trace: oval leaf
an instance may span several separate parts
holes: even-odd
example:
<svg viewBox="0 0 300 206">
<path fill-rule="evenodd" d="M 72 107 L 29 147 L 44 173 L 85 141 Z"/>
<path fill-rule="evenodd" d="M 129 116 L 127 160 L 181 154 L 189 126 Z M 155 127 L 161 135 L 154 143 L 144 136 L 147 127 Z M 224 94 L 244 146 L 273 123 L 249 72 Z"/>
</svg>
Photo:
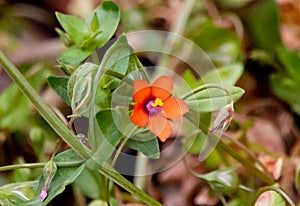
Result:
<svg viewBox="0 0 300 206">
<path fill-rule="evenodd" d="M 59 22 L 65 31 L 69 36 L 71 40 L 75 42 L 76 44 L 80 44 L 81 43 L 90 36 L 89 28 L 86 25 L 82 20 L 75 16 L 62 14 L 63 13 L 55 12 L 56 16 Z"/>
<path fill-rule="evenodd" d="M 160 156 L 160 151 L 158 141 L 156 137 L 152 134 L 148 133 L 153 137 L 151 138 L 147 138 L 147 140 L 145 140 L 141 139 L 139 142 L 138 138 L 140 137 L 134 137 L 129 139 L 126 144 L 129 148 L 139 151 L 149 158 L 158 159 Z"/>
<path fill-rule="evenodd" d="M 208 88 L 196 94 L 190 98 L 186 99 L 185 101 L 190 109 L 191 110 L 199 112 L 210 112 L 215 111 L 220 109 L 227 104 L 230 103 L 230 99 L 229 95 L 225 92 L 219 89 L 213 88 Z M 225 88 L 232 94 L 234 101 L 235 102 L 240 99 L 243 94 L 244 94 L 244 90 L 238 87 L 236 87 L 232 86 L 232 87 Z"/>
</svg>

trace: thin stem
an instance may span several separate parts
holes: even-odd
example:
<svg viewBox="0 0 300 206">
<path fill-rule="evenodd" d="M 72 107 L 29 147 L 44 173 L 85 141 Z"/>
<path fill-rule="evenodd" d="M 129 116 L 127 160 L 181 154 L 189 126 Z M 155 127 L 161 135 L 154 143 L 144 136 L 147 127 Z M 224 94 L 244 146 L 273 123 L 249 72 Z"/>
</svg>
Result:
<svg viewBox="0 0 300 206">
<path fill-rule="evenodd" d="M 253 189 L 243 185 L 239 185 L 239 188 L 252 193 L 255 191 Z"/>
<path fill-rule="evenodd" d="M 266 167 L 263 164 L 250 149 L 240 142 L 231 137 L 227 135 L 223 135 L 224 137 L 229 139 L 231 141 L 236 145 L 248 153 L 259 165 L 264 171 L 265 172 L 267 173 Z"/>
<path fill-rule="evenodd" d="M 128 78 L 124 75 L 117 72 L 110 70 L 108 70 L 104 73 L 111 76 L 112 76 L 121 80 L 125 80 L 123 81 L 129 84 L 132 85 L 133 85 L 134 81 L 132 79 Z"/>
<path fill-rule="evenodd" d="M 255 175 L 268 184 L 273 184 L 274 182 L 273 178 L 253 166 L 253 163 L 250 162 L 242 157 L 228 146 L 227 146 L 221 139 L 217 145 L 217 149 L 221 149 L 219 150 L 224 151 L 227 153 L 239 162 L 251 173 Z"/>
<path fill-rule="evenodd" d="M 22 164 L 12 165 L 4 166 L 0 167 L 0 172 L 12 170 L 18 169 L 31 168 L 42 168 L 48 163 L 24 163 L 26 164 Z M 85 162 L 84 160 L 78 160 L 80 161 L 64 162 L 55 162 L 58 167 L 72 167 L 77 166 Z"/>
<path fill-rule="evenodd" d="M 135 166 L 134 177 L 134 181 L 133 179 L 134 185 L 136 185 L 139 189 L 143 190 L 145 185 L 146 177 L 144 174 L 145 174 L 147 169 L 148 159 L 143 153 L 139 152 L 138 151 L 136 158 Z"/>
<path fill-rule="evenodd" d="M 120 145 L 112 161 L 111 166 L 112 167 L 114 167 L 118 157 L 119 157 L 120 154 L 122 150 L 126 144 L 130 137 L 132 137 L 135 132 L 137 131 L 138 127 L 136 126 L 134 126 L 130 132 L 129 130 L 129 132 L 124 139 Z"/>
<path fill-rule="evenodd" d="M 125 137 L 125 138 L 120 145 L 112 161 L 111 165 L 113 168 L 122 150 L 126 144 L 129 138 L 130 137 Z M 107 202 L 106 200 L 108 206 L 110 206 L 109 195 L 109 188 L 110 182 L 108 179 L 106 182 L 106 198 Z"/>
<path fill-rule="evenodd" d="M 108 70 L 104 73 L 106 74 L 117 78 L 121 80 L 125 78 L 126 76 L 120 73 L 116 72 L 112 70 Z"/>
<path fill-rule="evenodd" d="M 181 35 L 182 34 L 189 16 L 190 16 L 190 14 L 196 1 L 197 0 L 186 0 L 181 10 L 180 9 L 180 14 L 179 14 L 175 25 L 171 28 L 171 32 L 177 34 Z M 164 49 L 165 54 L 169 54 L 175 42 L 174 36 L 172 34 L 168 36 L 166 40 L 166 45 Z M 162 55 L 164 56 L 160 56 L 158 65 L 161 66 L 167 66 L 168 56 Z"/>
<path fill-rule="evenodd" d="M 270 176 L 259 170 L 255 167 L 254 168 L 253 163 L 245 159 L 236 152 L 233 150 L 220 139 L 221 140 L 217 143 L 216 148 L 221 152 L 219 153 L 224 154 L 224 152 L 228 153 L 228 154 L 239 162 L 246 168 L 250 171 L 249 172 L 255 175 L 261 179 L 263 181 L 270 185 L 274 183 L 274 180 Z M 218 138 L 215 134 L 211 133 L 210 132 L 211 137 Z M 189 119 L 194 125 L 195 123 L 192 119 Z M 192 174 L 196 174 L 198 173 L 194 173 Z"/>
<path fill-rule="evenodd" d="M 155 206 L 161 206 L 163 205 L 150 197 L 144 192 L 139 189 L 134 185 L 131 183 L 116 171 L 107 163 L 105 162 L 102 164 L 104 165 L 99 168 L 99 172 L 104 175 L 110 178 L 110 180 L 111 180 L 123 188 L 128 191 L 133 195 L 137 197 L 148 205 Z"/>
<path fill-rule="evenodd" d="M 112 161 L 111 166 L 112 167 L 114 167 L 117 160 L 121 152 L 125 146 L 130 137 L 131 137 L 138 128 L 139 127 L 134 127 L 124 139 L 118 148 L 118 149 Z M 109 197 L 109 187 L 110 181 L 106 181 L 106 186 L 107 198 L 107 202 L 108 206 L 110 206 Z"/>
<path fill-rule="evenodd" d="M 117 160 L 122 150 L 125 146 L 127 142 L 129 139 L 129 137 L 126 137 L 122 142 L 119 147 L 117 151 L 116 152 L 116 153 L 112 161 L 111 166 L 114 167 Z"/>
</svg>

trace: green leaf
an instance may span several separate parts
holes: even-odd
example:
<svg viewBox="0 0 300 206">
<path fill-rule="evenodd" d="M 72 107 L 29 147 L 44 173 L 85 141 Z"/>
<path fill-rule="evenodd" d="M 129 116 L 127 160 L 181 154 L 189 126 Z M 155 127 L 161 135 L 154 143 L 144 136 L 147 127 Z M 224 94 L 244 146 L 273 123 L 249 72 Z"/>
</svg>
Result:
<svg viewBox="0 0 300 206">
<path fill-rule="evenodd" d="M 69 35 L 58 28 L 55 28 L 55 30 L 58 34 L 60 39 L 64 44 L 65 46 L 69 47 L 75 43 L 71 41 L 73 40 L 71 40 Z"/>
<path fill-rule="evenodd" d="M 274 51 L 277 46 L 281 44 L 281 40 L 279 32 L 278 16 L 277 9 L 277 5 L 275 0 L 264 0 L 250 6 L 243 12 L 243 20 L 246 26 L 247 35 L 251 41 L 252 45 L 262 49 Z"/>
<path fill-rule="evenodd" d="M 98 48 L 103 46 L 112 37 L 116 30 L 120 20 L 120 11 L 118 7 L 115 3 L 109 1 L 105 1 L 95 10 L 91 14 L 84 23 L 79 19 L 73 16 L 64 15 L 59 13 L 57 15 L 58 19 L 59 17 L 63 23 L 61 23 L 66 32 L 68 33 L 71 39 L 75 41 L 76 44 L 68 48 L 62 53 L 58 59 L 59 62 L 66 64 L 77 65 L 85 59 L 91 54 Z M 76 36 L 76 30 L 81 30 L 78 36 Z M 77 22 L 80 25 L 77 29 Z"/>
<path fill-rule="evenodd" d="M 285 70 L 289 78 L 293 78 L 292 79 L 297 81 L 299 84 L 300 86 L 300 69 L 299 71 L 300 65 L 300 59 L 297 51 L 290 51 L 283 47 L 278 47 L 276 51 L 277 56 L 282 64 L 283 64 Z"/>
<path fill-rule="evenodd" d="M 128 43 L 127 39 L 125 35 L 121 35 L 117 40 L 112 46 L 111 49 L 115 50 L 113 51 L 115 52 L 111 53 L 108 59 L 106 64 L 106 68 L 124 75 L 127 73 L 128 66 L 129 62 L 130 54 L 133 53 L 133 49 L 131 47 Z"/>
<path fill-rule="evenodd" d="M 103 68 L 109 70 L 106 72 L 112 71 L 116 73 L 116 74 L 120 74 L 121 77 L 125 75 L 130 71 L 134 69 L 140 68 L 137 66 L 138 62 L 137 61 L 132 54 L 133 50 L 129 44 L 128 44 L 126 36 L 122 34 L 118 39 L 109 49 L 106 53 L 104 57 L 107 60 L 103 66 Z M 100 80 L 97 93 L 97 101 L 96 99 L 97 105 L 101 108 L 108 108 L 111 104 L 111 94 L 119 84 L 121 80 L 111 75 L 107 75 L 105 74 Z"/>
<path fill-rule="evenodd" d="M 137 134 L 133 137 L 129 139 L 128 140 L 126 144 L 129 148 L 139 151 L 149 158 L 158 159 L 160 156 L 160 151 L 158 141 L 155 135 L 154 135 L 149 132 L 147 132 L 147 136 L 146 140 L 145 137 L 140 137 L 139 134 Z"/>
<path fill-rule="evenodd" d="M 204 90 L 185 100 L 185 101 L 190 109 L 191 110 L 199 112 L 210 112 L 215 111 L 220 109 L 227 104 L 230 103 L 230 98 L 228 94 L 220 89 L 214 88 L 209 88 Z M 244 90 L 238 87 L 231 86 L 226 88 L 232 95 L 235 103 L 244 93 Z"/>
<path fill-rule="evenodd" d="M 102 175 L 96 170 L 92 170 L 88 168 L 85 168 L 75 181 L 75 184 L 78 186 L 85 196 L 86 196 L 93 199 L 105 199 L 106 197 L 106 178 Z"/>
<path fill-rule="evenodd" d="M 109 1 L 105 1 L 95 10 L 91 14 L 84 23 L 76 17 L 57 13 L 57 17 L 65 30 L 70 37 L 76 44 L 68 48 L 62 53 L 58 59 L 59 62 L 65 65 L 77 65 L 85 59 L 94 52 L 97 48 L 101 47 L 108 42 L 115 32 L 119 23 L 120 19 L 120 11 L 118 7 L 115 3 Z"/>
<path fill-rule="evenodd" d="M 66 64 L 76 65 L 83 61 L 84 60 L 92 53 L 93 53 L 96 48 L 92 47 L 88 48 L 80 48 L 76 45 L 72 45 L 74 46 L 68 48 L 64 50 L 60 56 L 59 55 L 58 62 L 68 65 Z"/>
<path fill-rule="evenodd" d="M 273 74 L 270 78 L 272 88 L 275 94 L 282 99 L 291 105 L 292 110 L 298 114 L 300 114 L 300 99 L 299 95 L 297 95 L 299 91 L 299 83 L 294 80 L 281 75 Z"/>
<path fill-rule="evenodd" d="M 63 77 L 59 77 L 51 76 L 47 78 L 49 84 L 52 89 L 61 97 L 64 102 L 70 106 L 71 105 L 68 94 L 67 88 L 68 82 L 68 78 Z"/>
<path fill-rule="evenodd" d="M 235 170 L 237 166 L 232 166 L 225 169 L 222 169 L 211 172 L 203 175 L 199 175 L 200 178 L 206 180 L 212 188 L 213 189 L 218 190 L 216 191 L 223 193 L 221 194 L 229 195 L 236 191 L 239 187 L 239 179 L 237 175 L 234 170 Z"/>
<path fill-rule="evenodd" d="M 70 77 L 68 83 L 67 87 L 67 91 L 69 98 L 71 101 L 71 107 L 73 111 L 73 116 L 77 116 L 86 115 L 90 107 L 91 102 L 91 92 L 93 80 L 93 78 L 95 75 L 98 65 L 94 64 L 88 62 L 83 64 L 75 70 Z"/>
<path fill-rule="evenodd" d="M 71 40 L 73 40 L 76 44 L 80 44 L 90 36 L 90 32 L 88 26 L 80 19 L 76 17 L 71 15 L 67 15 L 57 12 L 56 11 L 56 16 L 59 22 L 65 31 L 69 36 Z"/>
<path fill-rule="evenodd" d="M 127 75 L 128 74 L 134 71 L 138 70 L 140 71 L 140 75 L 143 75 L 141 76 L 143 79 L 147 79 L 149 78 L 147 73 L 146 73 L 142 64 L 139 59 L 135 53 L 132 53 L 130 56 L 129 63 L 127 71 Z"/>
<path fill-rule="evenodd" d="M 40 179 L 39 184 L 37 190 L 37 196 L 32 200 L 23 204 L 19 204 L 23 206 L 36 205 L 38 205 L 43 206 L 48 204 L 51 200 L 64 191 L 66 186 L 70 184 L 80 175 L 83 170 L 85 166 L 85 164 L 84 163 L 79 166 L 67 167 L 58 167 L 55 175 L 49 185 L 48 190 L 47 189 L 48 194 L 46 198 L 42 203 L 40 200 L 40 194 L 45 183 L 45 179 L 43 175 Z M 83 159 L 73 150 L 68 150 L 66 151 L 61 153 L 57 155 L 54 159 L 55 162 L 66 162 L 66 163 L 74 161 L 79 161 Z"/>
<path fill-rule="evenodd" d="M 193 20 L 195 21 L 190 21 L 187 27 L 187 37 L 197 44 L 202 49 L 206 52 L 215 64 L 216 66 L 220 66 L 225 65 L 236 62 L 242 52 L 241 41 L 234 32 L 228 29 L 221 28 L 213 24 L 212 20 L 201 21 L 197 21 Z"/>
<path fill-rule="evenodd" d="M 80 90 L 86 90 L 86 88 L 80 89 L 76 89 L 76 87 L 81 87 L 84 85 L 79 84 L 80 81 L 84 80 L 84 82 L 88 81 L 87 78 L 92 75 L 92 72 L 96 72 L 98 65 L 88 62 L 87 62 L 78 67 L 71 75 L 69 79 L 67 87 L 68 97 L 71 101 L 71 102 L 73 101 L 76 103 L 80 102 L 81 98 L 79 100 L 75 101 L 73 95 L 77 95 L 80 97 L 84 97 L 86 95 L 82 94 L 79 94 L 79 95 L 74 92 L 74 87 L 77 91 Z M 90 79 L 89 81 L 91 81 Z"/>
<path fill-rule="evenodd" d="M 121 14 L 119 8 L 114 2 L 110 1 L 104 1 L 97 9 L 92 12 L 86 20 L 86 24 L 94 33 L 99 34 L 95 36 L 95 41 L 96 47 L 100 47 L 102 46 L 112 37 L 116 30 L 120 20 L 120 16 Z M 95 19 L 97 16 L 97 20 Z"/>
<path fill-rule="evenodd" d="M 68 149 L 70 150 L 67 150 L 63 152 L 62 152 L 55 156 L 54 160 L 56 161 L 54 162 L 72 162 L 84 160 L 72 149 Z"/>
<path fill-rule="evenodd" d="M 203 76 L 202 80 L 205 84 L 210 83 L 221 83 L 225 85 L 225 86 L 234 85 L 241 76 L 243 72 L 243 65 L 240 63 L 236 63 L 228 65 L 222 67 L 218 69 L 212 70 L 208 72 Z"/>
<path fill-rule="evenodd" d="M 3 205 L 20 205 L 29 200 L 34 198 L 36 194 L 34 190 L 37 186 L 38 185 L 38 181 L 30 181 L 26 182 L 20 182 L 4 185 L 0 187 L 0 204 Z"/>
<path fill-rule="evenodd" d="M 97 32 L 99 30 L 100 26 L 99 20 L 97 15 L 94 11 L 92 19 L 90 23 L 90 28 L 92 32 Z"/>
<path fill-rule="evenodd" d="M 100 164 L 104 161 L 111 157 L 112 154 L 116 147 L 124 136 L 123 135 L 119 130 L 117 126 L 115 125 L 121 125 L 120 119 L 116 118 L 120 116 L 120 115 L 117 110 L 111 109 L 107 109 L 105 110 L 99 111 L 96 115 L 97 122 L 100 129 L 105 140 L 101 143 L 92 157 L 93 160 Z"/>
</svg>

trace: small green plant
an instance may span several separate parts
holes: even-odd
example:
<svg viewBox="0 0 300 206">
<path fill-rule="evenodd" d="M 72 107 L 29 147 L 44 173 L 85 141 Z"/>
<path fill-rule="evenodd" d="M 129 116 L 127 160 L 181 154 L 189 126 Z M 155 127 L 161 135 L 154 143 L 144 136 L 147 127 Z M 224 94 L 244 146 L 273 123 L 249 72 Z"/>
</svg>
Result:
<svg viewBox="0 0 300 206">
<path fill-rule="evenodd" d="M 233 86 L 241 74 L 243 69 L 240 63 L 233 63 L 238 57 L 237 52 L 233 53 L 234 58 L 224 62 L 213 59 L 221 65 L 218 70 L 208 71 L 199 80 L 187 70 L 180 79 L 171 69 L 156 68 L 156 73 L 145 68 L 129 43 L 126 34 L 120 35 L 107 50 L 99 63 L 96 51 L 106 45 L 115 33 L 119 23 L 121 14 L 118 6 L 110 1 L 105 1 L 90 14 L 84 21 L 74 16 L 56 13 L 57 19 L 64 30 L 56 29 L 66 48 L 58 58 L 59 67 L 66 74 L 62 76 L 54 76 L 47 73 L 47 79 L 50 86 L 72 110 L 67 123 L 63 122 L 40 97 L 36 91 L 40 89 L 41 85 L 30 85 L 33 75 L 26 79 L 4 55 L 0 52 L 0 63 L 19 88 L 32 103 L 40 114 L 61 139 L 65 141 L 71 148 L 57 154 L 55 149 L 52 157 L 48 162 L 17 164 L 9 166 L 0 167 L 0 171 L 15 170 L 22 168 L 43 168 L 38 180 L 20 182 L 5 185 L 0 187 L 0 204 L 5 205 L 46 205 L 58 195 L 64 191 L 66 186 L 73 183 L 87 196 L 99 202 L 109 205 L 117 205 L 116 200 L 114 196 L 110 181 L 126 190 L 141 201 L 152 206 L 161 204 L 122 176 L 114 167 L 119 156 L 125 146 L 151 159 L 159 159 L 161 153 L 159 144 L 166 141 L 172 136 L 180 136 L 175 134 L 180 124 L 180 135 L 184 134 L 180 140 L 184 147 L 184 154 L 189 153 L 199 154 L 200 161 L 213 156 L 215 151 L 229 155 L 248 169 L 250 173 L 270 185 L 274 183 L 273 179 L 266 173 L 254 166 L 254 161 L 250 161 L 239 154 L 226 144 L 221 137 L 231 122 L 234 114 L 234 104 L 244 93 L 243 89 Z M 229 196 L 237 192 L 241 185 L 234 166 L 204 174 L 197 174 L 187 166 L 191 173 L 207 182 L 218 197 L 226 204 L 224 195 Z M 74 131 L 72 127 L 78 117 L 84 117 L 88 119 L 88 131 L 86 135 Z M 36 153 L 41 152 L 37 146 L 42 137 L 42 131 L 38 128 L 33 128 L 31 132 L 32 141 L 36 143 L 34 148 Z M 0 112 L 5 115 L 11 110 L 9 101 Z M 207 28 L 217 33 L 222 32 L 207 22 Z M 10 89 L 17 93 L 17 87 L 13 85 Z M 182 81 L 186 84 L 188 89 L 182 89 Z M 230 42 L 237 48 L 240 42 Z M 25 122 L 29 114 L 22 117 Z M 228 31 L 228 38 L 233 34 Z M 5 94 L 0 97 L 6 100 Z M 14 114 L 11 118 L 17 118 Z M 214 117 L 217 110 L 218 114 Z"/>
</svg>

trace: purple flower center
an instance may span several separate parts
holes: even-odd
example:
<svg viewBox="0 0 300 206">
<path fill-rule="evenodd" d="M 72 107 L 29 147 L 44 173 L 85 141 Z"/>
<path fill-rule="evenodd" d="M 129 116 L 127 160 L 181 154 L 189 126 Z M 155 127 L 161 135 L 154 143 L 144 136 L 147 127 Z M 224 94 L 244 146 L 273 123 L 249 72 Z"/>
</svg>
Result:
<svg viewBox="0 0 300 206">
<path fill-rule="evenodd" d="M 157 98 L 158 99 L 152 100 L 151 100 L 146 104 L 146 108 L 150 115 L 151 114 L 156 114 L 160 113 L 162 109 L 160 105 L 162 105 L 162 103 L 160 104 L 156 103 L 159 101 L 161 101 L 161 100 Z"/>
</svg>

